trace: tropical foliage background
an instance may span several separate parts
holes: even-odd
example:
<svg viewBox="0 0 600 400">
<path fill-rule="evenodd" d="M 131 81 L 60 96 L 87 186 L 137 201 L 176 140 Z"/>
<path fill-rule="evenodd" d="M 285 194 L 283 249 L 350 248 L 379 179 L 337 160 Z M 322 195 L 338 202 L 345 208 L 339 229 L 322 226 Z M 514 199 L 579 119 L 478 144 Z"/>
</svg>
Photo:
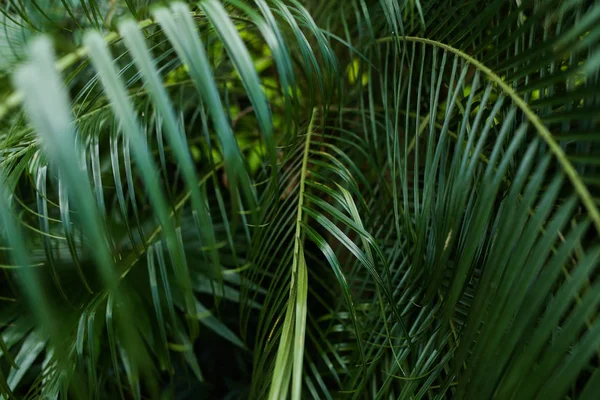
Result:
<svg viewBox="0 0 600 400">
<path fill-rule="evenodd" d="M 140 399 L 144 398 L 367 399 L 597 399 L 600 395 L 600 246 L 600 45 L 600 2 L 593 0 L 210 0 L 179 2 L 140 0 L 2 0 L 0 10 L 0 395 L 5 399 Z"/>
</svg>

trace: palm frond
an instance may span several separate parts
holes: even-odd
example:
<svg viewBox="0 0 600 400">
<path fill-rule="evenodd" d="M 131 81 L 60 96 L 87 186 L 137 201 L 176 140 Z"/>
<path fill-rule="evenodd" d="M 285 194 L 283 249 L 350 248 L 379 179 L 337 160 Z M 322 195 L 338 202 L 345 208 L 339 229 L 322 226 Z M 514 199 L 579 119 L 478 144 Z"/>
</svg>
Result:
<svg viewBox="0 0 600 400">
<path fill-rule="evenodd" d="M 222 380 L 233 398 L 593 398 L 597 391 L 600 336 L 598 282 L 600 220 L 597 154 L 600 9 L 596 2 L 545 0 L 324 2 L 285 0 L 205 0 L 192 4 L 136 1 L 35 1 L 9 1 L 1 6 L 0 56 L 8 49 L 0 80 L 7 88 L 0 100 L 0 198 L 2 290 L 0 392 L 6 398 L 105 397 L 184 397 L 182 386 L 210 391 L 207 381 Z M 216 372 L 213 343 L 227 344 L 222 359 L 245 376 L 237 388 Z M 45 33 L 24 52 L 22 44 L 37 32 Z M 206 396 L 226 396 L 215 390 Z"/>
</svg>

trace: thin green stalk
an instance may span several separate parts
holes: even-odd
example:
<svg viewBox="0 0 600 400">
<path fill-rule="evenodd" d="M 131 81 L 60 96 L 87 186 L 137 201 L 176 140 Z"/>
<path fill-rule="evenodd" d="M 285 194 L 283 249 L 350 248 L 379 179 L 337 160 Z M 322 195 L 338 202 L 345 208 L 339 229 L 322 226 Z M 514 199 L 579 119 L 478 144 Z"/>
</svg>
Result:
<svg viewBox="0 0 600 400">
<path fill-rule="evenodd" d="M 278 351 L 268 399 L 275 400 L 286 397 L 291 374 L 292 381 L 292 399 L 301 399 L 302 371 L 304 345 L 304 339 L 306 327 L 307 299 L 308 283 L 307 278 L 308 272 L 306 266 L 302 244 L 304 240 L 304 233 L 302 229 L 305 217 L 303 210 L 305 186 L 308 169 L 308 160 L 315 115 L 313 111 L 307 130 L 300 174 L 298 207 L 296 221 L 292 267 L 292 275 L 290 287 L 290 295 Z"/>
<path fill-rule="evenodd" d="M 562 167 L 574 187 L 595 225 L 598 232 L 600 233 L 600 212 L 597 207 L 592 196 L 586 186 L 563 150 L 535 112 L 530 107 L 524 99 L 500 77 L 488 67 L 476 59 L 458 49 L 434 40 L 417 37 L 406 36 L 401 38 L 407 41 L 422 43 L 438 47 L 457 55 L 487 75 L 488 78 L 495 83 L 510 97 L 536 129 L 539 135 L 546 143 Z M 398 36 L 391 36 L 376 40 L 378 44 L 390 42 L 401 37 Z"/>
</svg>

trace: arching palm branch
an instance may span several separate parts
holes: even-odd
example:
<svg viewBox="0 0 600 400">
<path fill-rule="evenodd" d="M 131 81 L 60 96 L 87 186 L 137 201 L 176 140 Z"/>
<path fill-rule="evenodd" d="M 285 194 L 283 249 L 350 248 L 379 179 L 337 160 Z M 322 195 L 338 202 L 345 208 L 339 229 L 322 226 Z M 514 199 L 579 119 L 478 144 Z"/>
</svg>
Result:
<svg viewBox="0 0 600 400">
<path fill-rule="evenodd" d="M 197 398 L 466 398 L 473 399 L 596 398 L 600 392 L 599 235 L 600 230 L 598 152 L 600 3 L 576 0 L 396 1 L 203 0 L 198 2 L 8 0 L 2 4 L 0 134 L 1 308 L 0 394 L 6 398 Z"/>
</svg>

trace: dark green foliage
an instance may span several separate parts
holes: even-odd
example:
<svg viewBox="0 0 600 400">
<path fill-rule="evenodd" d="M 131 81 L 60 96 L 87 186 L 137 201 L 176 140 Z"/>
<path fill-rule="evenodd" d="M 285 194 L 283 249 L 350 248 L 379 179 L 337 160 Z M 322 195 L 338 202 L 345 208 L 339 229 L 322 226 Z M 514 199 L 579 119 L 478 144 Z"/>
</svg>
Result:
<svg viewBox="0 0 600 400">
<path fill-rule="evenodd" d="M 100 398 L 411 399 L 595 399 L 600 396 L 599 243 L 600 3 L 580 0 L 330 0 L 207 0 L 183 2 L 140 0 L 6 0 L 0 7 L 0 212 L 0 394 L 5 398 Z"/>
</svg>

